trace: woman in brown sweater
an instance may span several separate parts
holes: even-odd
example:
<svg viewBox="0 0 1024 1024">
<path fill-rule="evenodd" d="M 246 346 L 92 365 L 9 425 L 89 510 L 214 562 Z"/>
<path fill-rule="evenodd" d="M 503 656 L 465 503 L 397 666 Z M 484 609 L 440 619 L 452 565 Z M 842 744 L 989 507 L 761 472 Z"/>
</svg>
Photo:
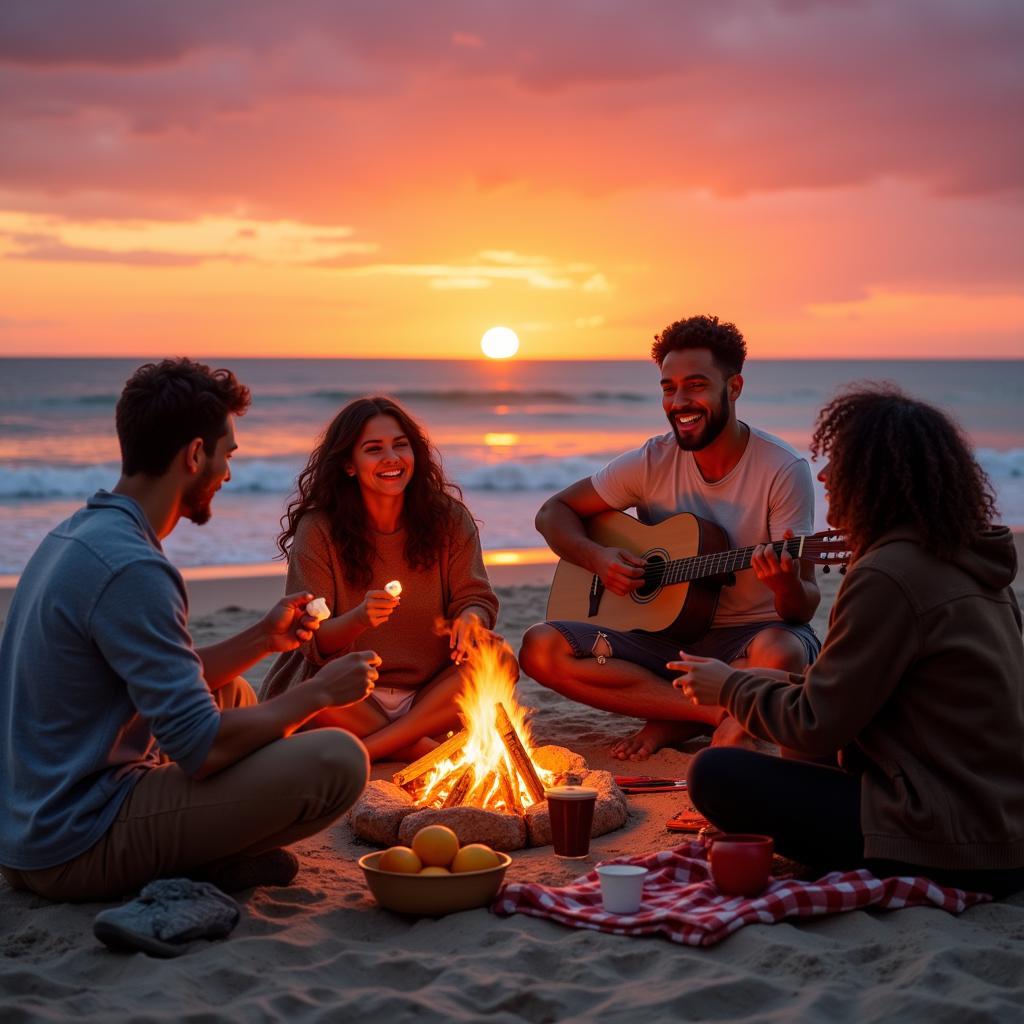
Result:
<svg viewBox="0 0 1024 1024">
<path fill-rule="evenodd" d="M 332 614 L 300 649 L 278 658 L 263 684 L 261 699 L 272 697 L 316 672 L 324 663 L 359 646 L 372 649 L 380 656 L 379 677 L 372 695 L 358 704 L 324 710 L 310 725 L 342 727 L 363 739 L 372 760 L 412 759 L 431 749 L 434 737 L 457 724 L 456 698 L 464 683 L 460 665 L 471 656 L 476 631 L 493 629 L 499 607 L 483 565 L 478 532 L 457 488 L 446 479 L 437 454 L 421 428 L 399 404 L 382 396 L 351 401 L 331 422 L 298 479 L 298 492 L 288 508 L 278 546 L 289 559 L 287 592 L 307 591 L 325 599 Z M 401 582 L 401 596 L 395 597 L 383 588 L 392 580 Z"/>
<path fill-rule="evenodd" d="M 1020 611 L 1010 585 L 1016 576 L 1016 551 L 1009 530 L 991 525 L 996 510 L 987 481 L 953 423 L 943 413 L 890 388 L 866 388 L 841 396 L 823 410 L 813 436 L 812 453 L 830 459 L 819 475 L 827 490 L 830 523 L 843 529 L 852 552 L 850 569 L 835 601 L 823 650 L 804 677 L 757 669 L 737 671 L 719 662 L 680 654 L 674 685 L 693 703 L 723 706 L 750 734 L 813 758 L 839 755 L 838 767 L 770 757 L 750 751 L 710 749 L 698 754 L 691 767 L 690 794 L 697 808 L 721 829 L 772 834 L 781 853 L 826 871 L 866 865 L 878 875 L 922 874 L 938 882 L 999 895 L 1024 888 L 1024 662 Z"/>
</svg>

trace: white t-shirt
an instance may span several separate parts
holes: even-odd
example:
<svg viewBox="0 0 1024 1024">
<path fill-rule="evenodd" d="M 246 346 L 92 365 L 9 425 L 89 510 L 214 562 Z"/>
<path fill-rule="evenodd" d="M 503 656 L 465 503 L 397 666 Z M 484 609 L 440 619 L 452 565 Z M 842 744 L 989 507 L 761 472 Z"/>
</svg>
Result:
<svg viewBox="0 0 1024 1024">
<path fill-rule="evenodd" d="M 613 508 L 624 510 L 635 507 L 640 521 L 652 526 L 677 513 L 688 512 L 716 523 L 726 531 L 731 549 L 780 540 L 786 529 L 792 529 L 797 536 L 813 532 L 814 498 L 810 468 L 806 460 L 780 439 L 751 427 L 746 449 L 737 464 L 724 478 L 711 484 L 703 479 L 692 452 L 680 449 L 672 432 L 649 439 L 641 447 L 615 458 L 590 479 L 598 495 Z M 722 589 L 713 627 L 779 620 L 772 593 L 749 568 L 736 574 L 736 585 Z"/>
</svg>

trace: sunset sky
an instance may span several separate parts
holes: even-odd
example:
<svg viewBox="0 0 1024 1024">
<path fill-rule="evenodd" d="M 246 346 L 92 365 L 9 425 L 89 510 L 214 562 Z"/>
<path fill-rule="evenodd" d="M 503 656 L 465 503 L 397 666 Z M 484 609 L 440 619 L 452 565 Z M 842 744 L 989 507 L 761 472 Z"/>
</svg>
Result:
<svg viewBox="0 0 1024 1024">
<path fill-rule="evenodd" d="M 681 316 L 713 312 L 740 325 L 754 357 L 1015 357 L 1024 354 L 1024 8 L 1018 0 L 716 0 L 708 3 L 642 0 L 398 2 L 158 0 L 5 0 L 0 7 L 0 355 L 477 356 L 483 330 L 500 323 L 520 334 L 522 358 L 645 358 L 653 332 Z"/>
</svg>

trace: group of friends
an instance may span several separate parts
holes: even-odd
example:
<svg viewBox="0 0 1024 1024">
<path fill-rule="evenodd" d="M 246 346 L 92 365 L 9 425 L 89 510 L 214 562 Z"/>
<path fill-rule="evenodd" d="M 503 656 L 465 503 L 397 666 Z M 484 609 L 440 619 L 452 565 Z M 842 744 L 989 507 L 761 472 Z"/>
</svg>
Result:
<svg viewBox="0 0 1024 1024">
<path fill-rule="evenodd" d="M 186 875 L 232 890 L 292 881 L 298 866 L 287 846 L 328 827 L 359 798 L 374 761 L 415 759 L 457 725 L 457 700 L 481 637 L 496 627 L 499 603 L 486 574 L 476 523 L 420 424 L 390 397 L 351 401 L 328 425 L 298 479 L 277 543 L 288 561 L 287 596 L 238 636 L 198 649 L 190 636 L 186 587 L 160 545 L 183 518 L 204 524 L 236 450 L 234 423 L 248 409 L 250 393 L 230 371 L 175 358 L 141 366 L 127 382 L 115 410 L 123 474 L 45 538 L 19 578 L 0 644 L 0 872 L 10 885 L 54 900 L 110 900 L 132 892 L 154 879 Z M 686 511 L 721 526 L 734 547 L 752 546 L 751 567 L 722 587 L 710 630 L 683 646 L 656 632 L 616 629 L 585 621 L 547 621 L 527 630 L 518 657 L 524 673 L 570 699 L 646 721 L 641 731 L 616 743 L 612 755 L 632 761 L 706 733 L 712 742 L 691 761 L 688 792 L 696 808 L 718 829 L 772 835 L 778 851 L 819 871 L 867 866 L 878 874 L 923 874 L 943 884 L 1002 895 L 1024 888 L 1024 656 L 1012 534 L 997 524 L 992 489 L 955 424 L 941 411 L 886 385 L 857 385 L 836 397 L 820 412 L 810 444 L 828 500 L 828 521 L 842 532 L 851 555 L 823 644 L 809 624 L 821 600 L 812 563 L 772 544 L 814 530 L 810 464 L 788 445 L 737 417 L 746 347 L 739 330 L 715 317 L 693 316 L 667 326 L 651 348 L 670 429 L 546 500 L 535 525 L 556 555 L 593 573 L 607 592 L 624 597 L 644 585 L 644 558 L 590 538 L 587 521 L 607 511 L 631 509 L 650 526 Z M 278 655 L 257 696 L 242 673 L 269 654 Z M 323 621 L 305 611 L 313 597 L 324 597 L 331 615 Z"/>
</svg>

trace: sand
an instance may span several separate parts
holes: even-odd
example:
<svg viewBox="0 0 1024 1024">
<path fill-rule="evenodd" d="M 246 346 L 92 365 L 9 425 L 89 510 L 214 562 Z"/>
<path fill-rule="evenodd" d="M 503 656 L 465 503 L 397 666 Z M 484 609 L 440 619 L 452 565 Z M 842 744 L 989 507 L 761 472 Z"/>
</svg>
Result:
<svg viewBox="0 0 1024 1024">
<path fill-rule="evenodd" d="M 803 922 L 749 926 L 712 949 L 690 949 L 659 938 L 628 938 L 565 927 L 521 915 L 503 919 L 481 909 L 438 919 L 409 920 L 379 909 L 368 894 L 355 861 L 366 850 L 343 823 L 296 847 L 303 869 L 292 887 L 242 893 L 243 920 L 228 940 L 197 945 L 187 955 L 171 962 L 109 952 L 92 938 L 91 922 L 100 905 L 58 905 L 0 886 L 0 1019 L 7 1023 L 38 1020 L 155 1021 L 415 1021 L 652 1022 L 670 1020 L 873 1022 L 1005 1022 L 1024 1019 L 1024 894 L 953 917 L 939 910 L 914 908 L 890 913 L 857 912 Z M 594 841 L 589 862 L 562 864 L 545 848 L 516 852 L 508 879 L 565 883 L 604 857 L 667 848 L 675 838 L 663 824 L 683 803 L 674 793 L 631 797 L 632 818 L 624 829 Z M 606 753 L 611 742 L 639 725 L 565 701 L 524 678 L 519 699 L 536 709 L 534 728 L 538 742 L 562 743 L 584 754 L 593 767 L 623 770 Z M 250 588 L 243 579 L 232 586 L 220 580 L 216 598 L 203 596 L 192 620 L 198 644 L 225 637 L 255 619 Z M 494 572 L 502 603 L 500 627 L 513 644 L 544 611 L 543 574 Z M 660 751 L 641 770 L 682 778 L 699 741 L 682 750 Z M 815 624 L 821 633 L 840 578 L 819 576 L 825 596 Z M 395 766 L 377 766 L 374 777 L 389 777 Z M 248 674 L 253 683 L 266 671 L 266 661 Z M 220 599 L 233 607 L 210 611 Z"/>
</svg>

